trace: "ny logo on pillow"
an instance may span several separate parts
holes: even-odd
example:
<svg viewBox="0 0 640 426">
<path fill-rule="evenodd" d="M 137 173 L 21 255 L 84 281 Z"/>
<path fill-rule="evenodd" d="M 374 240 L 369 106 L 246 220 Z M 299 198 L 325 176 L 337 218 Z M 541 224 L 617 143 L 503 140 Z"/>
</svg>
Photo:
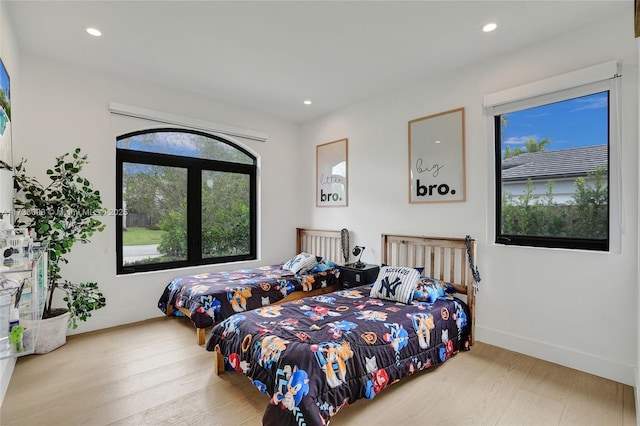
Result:
<svg viewBox="0 0 640 426">
<path fill-rule="evenodd" d="M 370 297 L 389 300 L 407 304 L 411 303 L 416 286 L 419 279 L 419 274 L 416 269 L 408 267 L 397 267 L 383 266 L 380 271 L 376 281 L 370 292 Z"/>
<path fill-rule="evenodd" d="M 397 276 L 393 282 L 389 282 L 389 277 L 384 277 L 381 281 L 381 290 L 384 290 L 386 297 L 395 296 L 397 286 L 402 284 L 402 280 L 399 278 Z"/>
</svg>

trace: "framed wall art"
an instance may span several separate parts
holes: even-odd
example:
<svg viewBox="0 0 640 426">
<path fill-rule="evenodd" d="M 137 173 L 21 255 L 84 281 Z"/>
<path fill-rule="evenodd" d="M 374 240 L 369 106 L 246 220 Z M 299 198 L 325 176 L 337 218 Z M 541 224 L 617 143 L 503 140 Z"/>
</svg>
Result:
<svg viewBox="0 0 640 426">
<path fill-rule="evenodd" d="M 412 120 L 408 122 L 409 164 L 409 203 L 446 202 L 465 202 L 466 196 L 464 107 Z"/>
<path fill-rule="evenodd" d="M 348 206 L 348 139 L 345 138 L 316 146 L 316 207 L 327 207 Z"/>
<path fill-rule="evenodd" d="M 634 26 L 635 36 L 636 38 L 640 37 L 640 1 L 636 0 L 634 2 L 634 7 L 635 11 L 634 16 Z"/>
<path fill-rule="evenodd" d="M 13 166 L 12 146 L 11 135 L 11 118 L 10 95 L 10 79 L 4 64 L 0 58 L 0 161 L 11 167 Z"/>
</svg>

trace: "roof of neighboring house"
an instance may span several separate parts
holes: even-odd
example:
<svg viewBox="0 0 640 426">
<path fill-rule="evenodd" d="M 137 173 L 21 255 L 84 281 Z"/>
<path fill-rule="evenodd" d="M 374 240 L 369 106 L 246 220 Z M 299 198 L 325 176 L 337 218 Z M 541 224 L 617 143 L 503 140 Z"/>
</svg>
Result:
<svg viewBox="0 0 640 426">
<path fill-rule="evenodd" d="M 523 153 L 502 161 L 502 181 L 509 181 L 524 180 L 530 178 L 534 180 L 539 179 L 586 176 L 588 172 L 593 172 L 597 166 L 607 167 L 608 161 L 608 145 L 597 145 L 593 146 L 551 151 L 543 151 L 531 153 Z"/>
</svg>

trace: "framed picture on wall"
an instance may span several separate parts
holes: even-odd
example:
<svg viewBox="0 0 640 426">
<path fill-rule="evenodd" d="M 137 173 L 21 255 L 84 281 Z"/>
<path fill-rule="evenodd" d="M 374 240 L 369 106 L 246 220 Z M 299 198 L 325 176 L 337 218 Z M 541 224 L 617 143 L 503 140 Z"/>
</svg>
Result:
<svg viewBox="0 0 640 426">
<path fill-rule="evenodd" d="M 10 95 L 10 79 L 4 64 L 0 58 L 0 161 L 11 167 L 13 166 L 13 161 L 11 135 L 11 118 Z M 1 164 L 0 166 L 7 167 Z"/>
<path fill-rule="evenodd" d="M 316 146 L 316 207 L 327 207 L 348 206 L 348 139 L 345 138 Z"/>
<path fill-rule="evenodd" d="M 635 36 L 636 38 L 640 37 L 640 1 L 636 0 L 634 2 L 634 7 L 635 11 L 634 16 L 634 24 Z"/>
<path fill-rule="evenodd" d="M 462 202 L 466 200 L 465 151 L 464 107 L 412 120 L 408 124 L 409 160 L 409 203 L 448 202 Z"/>
</svg>

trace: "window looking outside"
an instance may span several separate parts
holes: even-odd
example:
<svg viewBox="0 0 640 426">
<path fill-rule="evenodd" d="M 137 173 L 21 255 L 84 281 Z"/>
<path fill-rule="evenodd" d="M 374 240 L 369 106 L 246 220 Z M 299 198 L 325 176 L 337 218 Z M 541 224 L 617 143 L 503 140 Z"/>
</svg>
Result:
<svg viewBox="0 0 640 426">
<path fill-rule="evenodd" d="M 256 158 L 242 148 L 220 137 L 196 131 L 180 129 L 155 129 L 146 131 L 131 133 L 118 137 L 116 153 L 117 205 L 124 213 L 122 220 L 117 222 L 117 245 L 118 273 L 129 273 L 252 259 L 256 259 L 256 181 L 257 171 Z"/>
<path fill-rule="evenodd" d="M 496 242 L 506 244 L 608 251 L 609 247 L 609 140 L 610 106 L 609 91 L 597 92 L 494 115 L 496 156 Z"/>
</svg>

